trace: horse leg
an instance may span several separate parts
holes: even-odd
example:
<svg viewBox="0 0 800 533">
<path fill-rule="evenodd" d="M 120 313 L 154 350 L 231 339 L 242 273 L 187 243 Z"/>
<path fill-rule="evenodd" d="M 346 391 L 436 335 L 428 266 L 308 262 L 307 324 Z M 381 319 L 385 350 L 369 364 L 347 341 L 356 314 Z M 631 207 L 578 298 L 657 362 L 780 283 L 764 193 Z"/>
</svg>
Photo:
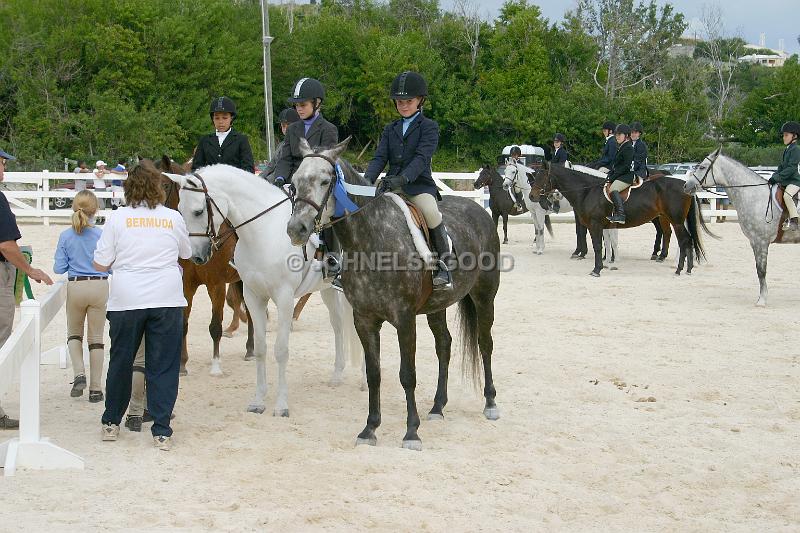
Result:
<svg viewBox="0 0 800 533">
<path fill-rule="evenodd" d="M 691 253 L 691 237 L 683 224 L 675 222 L 673 228 L 679 245 L 680 253 L 677 268 L 674 275 L 680 275 L 687 257 L 687 253 Z"/>
<path fill-rule="evenodd" d="M 503 213 L 502 216 L 503 227 L 504 239 L 503 244 L 508 244 L 508 216 L 510 216 L 506 213 Z"/>
<path fill-rule="evenodd" d="M 405 393 L 407 405 L 407 430 L 402 443 L 403 448 L 420 451 L 423 447 L 417 432 L 420 422 L 415 398 L 416 378 L 415 353 L 416 349 L 416 323 L 413 312 L 408 315 L 396 326 L 400 348 L 400 381 Z"/>
<path fill-rule="evenodd" d="M 219 346 L 222 335 L 222 324 L 226 295 L 226 283 L 217 283 L 212 285 L 208 284 L 206 286 L 212 305 L 212 312 L 211 321 L 209 325 L 209 332 L 212 339 L 213 347 L 213 352 L 211 366 L 210 375 L 215 376 L 221 376 L 223 373 L 221 368 Z"/>
<path fill-rule="evenodd" d="M 246 320 L 246 316 L 242 308 L 243 306 L 243 297 L 242 293 L 241 282 L 229 283 L 225 295 L 225 300 L 227 304 L 233 311 L 233 316 L 229 326 L 223 331 L 222 336 L 228 338 L 232 337 L 234 332 L 238 330 L 241 321 Z"/>
<path fill-rule="evenodd" d="M 249 310 L 245 304 L 244 312 L 245 313 L 248 332 L 247 335 L 246 348 L 246 352 L 244 358 L 245 361 L 249 361 L 255 358 L 254 349 L 254 327 Z M 265 319 L 266 317 L 266 310 L 265 312 Z"/>
<path fill-rule="evenodd" d="M 672 234 L 672 227 L 669 222 L 665 218 L 660 224 L 662 232 L 661 252 L 657 259 L 658 262 L 663 262 L 667 258 Z M 660 217 L 659 220 L 662 220 Z"/>
<path fill-rule="evenodd" d="M 193 298 L 197 290 L 198 286 L 184 281 L 184 295 L 187 301 L 187 305 L 184 309 L 183 318 L 184 318 L 183 329 L 183 335 L 181 359 L 179 372 L 181 376 L 189 375 L 186 367 L 189 358 L 188 351 L 188 331 L 189 317 L 191 313 Z"/>
<path fill-rule="evenodd" d="M 602 226 L 598 223 L 594 222 L 588 230 L 592 241 L 592 245 L 594 253 L 595 264 L 594 269 L 589 273 L 594 277 L 599 277 L 600 273 L 603 268 L 602 252 L 603 230 Z"/>
<path fill-rule="evenodd" d="M 576 210 L 574 212 L 576 235 L 576 249 L 570 258 L 584 259 L 588 252 L 587 239 L 586 241 L 587 228 L 580 221 Z"/>
<path fill-rule="evenodd" d="M 334 289 L 328 288 L 319 291 L 323 301 L 329 312 L 329 319 L 334 332 L 335 346 L 335 356 L 334 369 L 328 385 L 334 387 L 339 386 L 343 381 L 343 371 L 345 367 L 345 353 L 346 349 L 343 329 L 344 327 L 341 310 L 336 297 L 340 293 Z"/>
<path fill-rule="evenodd" d="M 489 420 L 498 420 L 500 417 L 500 411 L 496 404 L 496 390 L 493 381 L 492 368 L 493 340 L 491 332 L 494 319 L 494 296 L 485 298 L 472 298 L 476 313 L 478 333 L 478 346 L 480 351 L 484 372 L 484 395 L 485 399 L 484 416 Z"/>
<path fill-rule="evenodd" d="M 367 444 L 374 446 L 378 443 L 375 433 L 381 422 L 380 399 L 380 384 L 381 380 L 380 369 L 380 330 L 382 321 L 354 312 L 354 319 L 355 327 L 364 349 L 369 397 L 369 412 L 365 428 L 357 435 L 356 445 Z"/>
<path fill-rule="evenodd" d="M 428 420 L 443 420 L 443 410 L 448 400 L 447 393 L 449 366 L 451 351 L 452 337 L 447 326 L 446 313 L 445 309 L 440 311 L 427 315 L 428 324 L 434 336 L 436 353 L 439 365 L 438 382 L 433 406 L 428 415 Z"/>
<path fill-rule="evenodd" d="M 249 324 L 253 327 L 254 350 L 256 362 L 256 388 L 254 396 L 246 411 L 260 414 L 265 411 L 265 399 L 267 392 L 266 369 L 266 311 L 267 301 L 244 286 L 244 297 L 250 316 Z"/>
<path fill-rule="evenodd" d="M 656 232 L 654 243 L 653 251 L 650 260 L 656 260 L 660 251 L 661 251 L 662 243 L 663 229 L 662 231 L 659 216 L 651 220 L 652 224 L 655 226 Z"/>
<path fill-rule="evenodd" d="M 756 268 L 760 286 L 759 297 L 756 303 L 756 306 L 761 307 L 765 307 L 767 302 L 768 289 L 766 279 L 767 269 L 768 249 L 769 243 L 763 244 L 753 244 L 751 241 L 751 247 L 752 247 L 756 263 Z"/>
<path fill-rule="evenodd" d="M 293 321 L 293 309 L 294 305 L 293 290 L 286 288 L 272 296 L 277 308 L 277 328 L 274 348 L 275 358 L 278 365 L 277 386 L 276 401 L 273 416 L 289 417 L 288 399 L 288 385 L 286 371 L 289 355 L 289 348 L 288 343 Z"/>
</svg>

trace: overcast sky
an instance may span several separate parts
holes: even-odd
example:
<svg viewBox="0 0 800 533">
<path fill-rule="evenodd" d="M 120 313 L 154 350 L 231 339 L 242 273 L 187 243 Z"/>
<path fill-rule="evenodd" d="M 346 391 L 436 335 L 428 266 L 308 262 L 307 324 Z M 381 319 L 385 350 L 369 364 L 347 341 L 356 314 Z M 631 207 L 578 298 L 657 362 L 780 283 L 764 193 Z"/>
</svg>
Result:
<svg viewBox="0 0 800 533">
<path fill-rule="evenodd" d="M 744 38 L 749 44 L 759 44 L 759 34 L 765 33 L 766 47 L 778 49 L 779 39 L 784 39 L 784 49 L 789 53 L 800 53 L 800 46 L 797 41 L 800 30 L 800 1 L 795 0 L 691 0 L 672 0 L 668 3 L 673 5 L 677 11 L 683 13 L 690 26 L 687 34 L 692 34 L 695 27 L 700 28 L 699 22 L 705 5 L 718 5 L 722 7 L 726 34 L 730 36 L 738 35 Z M 543 14 L 552 23 L 562 20 L 565 12 L 574 8 L 577 2 L 573 0 L 529 0 L 529 4 L 539 5 Z M 473 5 L 479 5 L 482 17 L 489 19 L 496 17 L 504 0 L 471 0 Z M 451 9 L 454 0 L 440 0 L 440 6 L 444 9 Z M 666 0 L 656 0 L 657 5 L 665 5 Z"/>
</svg>

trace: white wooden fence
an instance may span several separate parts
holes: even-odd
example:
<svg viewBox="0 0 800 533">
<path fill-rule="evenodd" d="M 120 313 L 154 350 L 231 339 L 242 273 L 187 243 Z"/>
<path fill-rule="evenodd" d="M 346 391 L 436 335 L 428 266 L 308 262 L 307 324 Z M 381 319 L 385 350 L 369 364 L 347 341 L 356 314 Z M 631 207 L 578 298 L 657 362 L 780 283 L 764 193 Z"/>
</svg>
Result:
<svg viewBox="0 0 800 533">
<path fill-rule="evenodd" d="M 19 436 L 0 444 L 0 458 L 4 463 L 4 476 L 13 476 L 17 468 L 40 469 L 73 468 L 84 469 L 83 459 L 41 437 L 40 430 L 40 361 L 42 357 L 41 340 L 43 332 L 63 306 L 66 298 L 66 281 L 58 281 L 41 301 L 27 300 L 20 303 L 20 321 L 0 350 L 0 396 L 7 391 L 18 375 L 20 400 Z"/>
<path fill-rule="evenodd" d="M 66 218 L 72 215 L 72 209 L 51 209 L 50 198 L 73 198 L 76 194 L 75 190 L 64 189 L 58 190 L 58 186 L 50 183 L 54 180 L 68 180 L 83 179 L 91 182 L 94 178 L 94 173 L 78 174 L 67 172 L 43 172 L 6 172 L 4 182 L 11 183 L 28 184 L 33 190 L 10 190 L 4 191 L 14 212 L 17 217 L 26 217 L 41 218 L 44 225 L 49 225 L 51 217 Z M 433 178 L 443 195 L 460 196 L 472 199 L 488 209 L 489 195 L 486 190 L 454 190 L 441 180 L 467 181 L 470 185 L 478 177 L 479 171 L 471 173 L 457 173 L 437 172 L 433 173 Z M 703 216 L 713 222 L 720 216 L 736 219 L 735 206 L 727 210 L 721 209 L 721 200 L 728 198 L 724 192 L 718 194 L 699 192 L 696 196 L 709 204 L 703 206 Z M 94 191 L 98 197 L 124 201 L 123 193 L 119 190 L 106 189 L 105 191 Z M 750 167 L 767 179 L 777 167 Z M 551 214 L 552 221 L 574 221 L 572 213 Z M 125 179 L 118 175 L 110 175 L 105 181 Z M 99 216 L 107 216 L 111 211 L 108 209 L 100 211 Z M 528 220 L 529 215 L 518 215 Z M 675 175 L 679 178 L 686 178 L 681 175 Z"/>
</svg>

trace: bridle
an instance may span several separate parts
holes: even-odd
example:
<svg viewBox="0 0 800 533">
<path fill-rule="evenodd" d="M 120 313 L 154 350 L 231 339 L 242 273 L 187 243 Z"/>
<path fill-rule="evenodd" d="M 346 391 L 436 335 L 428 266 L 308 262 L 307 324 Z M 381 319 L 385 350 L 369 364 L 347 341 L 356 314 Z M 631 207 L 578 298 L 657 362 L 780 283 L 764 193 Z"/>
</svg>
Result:
<svg viewBox="0 0 800 533">
<path fill-rule="evenodd" d="M 203 178 L 196 172 L 191 174 L 200 181 L 202 188 L 190 187 L 183 187 L 182 190 L 190 192 L 196 192 L 204 194 L 205 204 L 206 202 L 207 224 L 206 229 L 204 233 L 193 232 L 189 233 L 189 237 L 205 237 L 209 238 L 213 251 L 219 250 L 222 246 L 231 236 L 236 234 L 236 230 L 257 219 L 291 199 L 287 192 L 287 197 L 260 212 L 254 216 L 235 226 L 231 224 L 230 227 L 219 233 L 215 226 L 213 216 L 213 208 L 224 218 L 226 218 L 215 201 L 210 195 L 206 184 Z"/>
<path fill-rule="evenodd" d="M 319 232 L 324 227 L 321 223 L 321 218 L 326 205 L 334 189 L 337 180 L 336 171 L 336 161 L 324 154 L 311 152 L 303 156 L 303 160 L 314 157 L 323 159 L 331 165 L 333 171 L 329 185 L 320 204 L 318 204 L 309 198 L 301 197 L 295 197 L 293 201 L 293 213 L 298 203 L 304 203 L 309 205 L 317 211 L 314 220 L 315 232 Z"/>
</svg>

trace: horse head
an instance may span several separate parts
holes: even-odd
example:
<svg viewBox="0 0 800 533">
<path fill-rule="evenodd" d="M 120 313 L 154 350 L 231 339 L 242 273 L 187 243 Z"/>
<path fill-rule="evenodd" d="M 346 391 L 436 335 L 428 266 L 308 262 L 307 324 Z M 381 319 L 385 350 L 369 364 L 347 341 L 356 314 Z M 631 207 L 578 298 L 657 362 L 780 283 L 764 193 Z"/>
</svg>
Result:
<svg viewBox="0 0 800 533">
<path fill-rule="evenodd" d="M 303 245 L 315 230 L 317 225 L 327 223 L 331 217 L 333 198 L 333 190 L 337 177 L 335 161 L 346 148 L 350 140 L 350 136 L 332 148 L 315 152 L 304 138 L 300 138 L 299 147 L 303 159 L 292 177 L 292 183 L 296 190 L 295 209 L 287 225 L 287 232 L 293 244 L 297 246 Z"/>
<path fill-rule="evenodd" d="M 539 203 L 542 208 L 549 211 L 553 207 L 552 203 L 554 199 L 560 200 L 562 195 L 555 191 L 550 178 L 550 165 L 546 163 L 540 167 L 534 169 L 532 182 L 530 180 L 531 189 L 529 195 L 529 199 L 533 202 Z M 558 195 L 557 199 L 554 195 Z"/>
<path fill-rule="evenodd" d="M 475 181 L 473 185 L 474 189 L 479 189 L 490 185 L 495 178 L 500 176 L 499 175 L 493 165 L 486 163 L 482 168 L 478 177 Z"/>
<path fill-rule="evenodd" d="M 684 192 L 688 194 L 695 194 L 700 188 L 711 185 L 716 185 L 716 179 L 714 178 L 713 169 L 714 164 L 721 153 L 721 146 L 704 158 L 704 160 L 694 169 L 688 173 L 687 178 L 684 184 Z M 711 180 L 707 182 L 708 175 L 711 175 Z"/>
<path fill-rule="evenodd" d="M 164 205 L 171 209 L 177 210 L 179 199 L 179 186 L 172 180 L 166 176 L 162 175 L 162 185 L 166 193 L 166 198 Z M 184 165 L 179 165 L 167 155 L 162 155 L 161 160 L 155 162 L 155 168 L 175 174 L 179 174 L 184 175 L 190 172 L 191 165 L 188 170 Z"/>
<path fill-rule="evenodd" d="M 225 197 L 212 198 L 211 193 L 201 175 L 185 175 L 181 173 L 161 172 L 160 176 L 169 178 L 179 189 L 177 209 L 184 219 L 189 234 L 192 251 L 191 260 L 198 265 L 206 264 L 210 259 L 217 243 L 218 229 L 222 227 L 228 212 L 228 201 Z"/>
</svg>

